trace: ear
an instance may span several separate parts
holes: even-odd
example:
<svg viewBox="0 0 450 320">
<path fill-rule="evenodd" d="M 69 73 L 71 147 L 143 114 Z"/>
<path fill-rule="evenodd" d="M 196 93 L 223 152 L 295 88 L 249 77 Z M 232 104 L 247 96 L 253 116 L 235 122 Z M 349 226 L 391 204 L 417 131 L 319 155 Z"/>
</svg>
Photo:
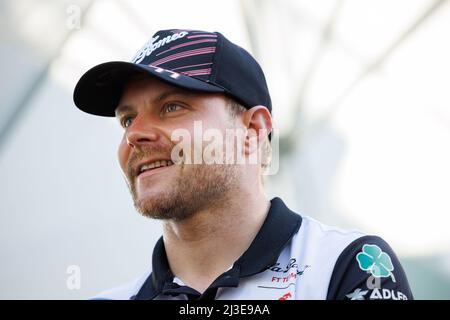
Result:
<svg viewBox="0 0 450 320">
<path fill-rule="evenodd" d="M 248 131 L 245 143 L 245 153 L 248 154 L 253 153 L 261 143 L 272 131 L 272 118 L 270 112 L 265 106 L 259 105 L 251 108 L 244 113 L 243 122 Z"/>
</svg>

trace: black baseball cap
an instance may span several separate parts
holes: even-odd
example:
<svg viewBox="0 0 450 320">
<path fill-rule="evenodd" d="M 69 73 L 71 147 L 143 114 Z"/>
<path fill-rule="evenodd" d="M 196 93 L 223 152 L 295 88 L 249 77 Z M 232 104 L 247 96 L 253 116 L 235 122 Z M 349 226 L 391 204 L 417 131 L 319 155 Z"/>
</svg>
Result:
<svg viewBox="0 0 450 320">
<path fill-rule="evenodd" d="M 130 62 L 120 61 L 107 62 L 96 66 L 87 71 L 80 79 L 75 88 L 73 97 L 76 106 L 83 111 L 92 114 L 102 116 L 115 116 L 115 110 L 122 94 L 123 89 L 129 77 L 137 73 L 145 73 L 172 85 L 191 90 L 215 93 L 223 93 L 232 97 L 248 109 L 258 105 L 263 105 L 271 112 L 272 108 L 269 92 L 263 71 L 257 61 L 244 49 L 228 40 L 220 33 L 195 30 L 177 29 L 157 31 L 153 36 L 137 53 Z"/>
</svg>

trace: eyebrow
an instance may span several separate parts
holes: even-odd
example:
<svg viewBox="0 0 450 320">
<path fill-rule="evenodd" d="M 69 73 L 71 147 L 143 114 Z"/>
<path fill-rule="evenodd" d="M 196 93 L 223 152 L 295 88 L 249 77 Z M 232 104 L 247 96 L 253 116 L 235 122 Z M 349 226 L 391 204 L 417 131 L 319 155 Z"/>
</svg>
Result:
<svg viewBox="0 0 450 320">
<path fill-rule="evenodd" d="M 178 95 L 188 97 L 195 95 L 193 94 L 195 93 L 188 91 L 182 89 L 174 88 L 164 92 L 154 99 L 153 98 L 153 103 L 162 101 L 167 98 L 171 96 Z M 126 112 L 135 110 L 136 109 L 132 106 L 134 105 L 127 104 L 123 104 L 118 106 L 115 110 L 115 115 L 116 117 Z"/>
</svg>

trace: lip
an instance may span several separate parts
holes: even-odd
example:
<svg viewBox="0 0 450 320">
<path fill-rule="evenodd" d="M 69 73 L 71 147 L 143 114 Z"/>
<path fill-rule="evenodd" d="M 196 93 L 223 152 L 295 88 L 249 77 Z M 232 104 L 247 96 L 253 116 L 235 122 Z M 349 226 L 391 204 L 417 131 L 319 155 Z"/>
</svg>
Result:
<svg viewBox="0 0 450 320">
<path fill-rule="evenodd" d="M 148 177 L 161 172 L 165 170 L 170 168 L 171 167 L 175 165 L 169 165 L 171 166 L 166 166 L 160 167 L 153 169 L 147 170 L 141 173 L 137 176 L 137 179 L 142 179 L 140 178 Z"/>
<path fill-rule="evenodd" d="M 153 163 L 157 161 L 161 161 L 163 160 L 168 161 L 172 160 L 170 158 L 168 159 L 160 157 L 153 157 L 142 161 L 139 163 L 134 167 L 135 177 L 137 177 L 141 174 L 140 170 L 142 166 L 147 165 Z M 152 169 L 150 170 L 154 170 L 156 169 Z"/>
</svg>

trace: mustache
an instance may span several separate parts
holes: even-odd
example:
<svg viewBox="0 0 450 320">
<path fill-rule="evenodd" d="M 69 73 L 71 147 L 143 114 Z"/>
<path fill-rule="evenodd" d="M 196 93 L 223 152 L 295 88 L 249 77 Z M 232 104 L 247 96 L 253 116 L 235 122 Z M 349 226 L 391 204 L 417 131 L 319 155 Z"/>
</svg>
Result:
<svg viewBox="0 0 450 320">
<path fill-rule="evenodd" d="M 145 159 L 152 157 L 159 157 L 163 158 L 167 157 L 166 154 L 161 152 L 163 148 L 144 148 L 138 150 L 138 149 L 131 154 L 127 165 L 127 169 L 126 171 L 128 179 L 129 179 L 131 183 L 139 173 L 138 163 Z M 170 156 L 170 151 L 169 153 L 169 158 Z"/>
</svg>

